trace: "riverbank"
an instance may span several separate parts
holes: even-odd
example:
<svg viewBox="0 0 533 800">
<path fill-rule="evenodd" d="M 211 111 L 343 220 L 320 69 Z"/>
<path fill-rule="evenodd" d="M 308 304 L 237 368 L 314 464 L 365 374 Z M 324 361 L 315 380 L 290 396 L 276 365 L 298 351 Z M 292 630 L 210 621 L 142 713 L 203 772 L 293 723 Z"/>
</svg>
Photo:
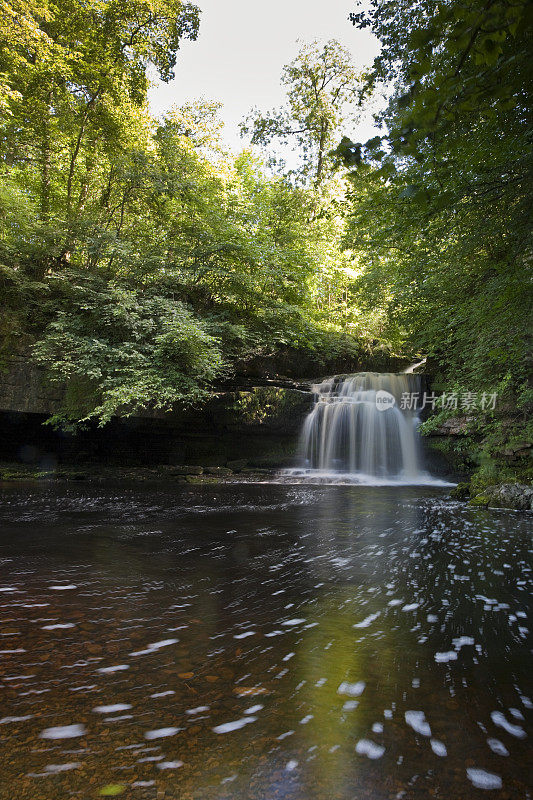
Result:
<svg viewBox="0 0 533 800">
<path fill-rule="evenodd" d="M 45 470 L 37 470 L 17 462 L 0 462 L 0 484 L 64 483 L 71 484 L 81 483 L 100 484 L 121 482 L 142 484 L 146 483 L 161 482 L 172 485 L 180 484 L 201 485 L 232 483 L 267 483 L 273 481 L 279 473 L 279 469 L 248 466 L 244 459 L 240 463 L 234 463 L 234 468 L 190 465 L 122 466 L 90 463 Z M 470 484 L 460 483 L 449 492 L 449 499 L 462 501 L 469 506 L 528 512 L 533 510 L 533 487 L 523 484 L 504 484 L 488 487 L 483 494 L 470 494 Z M 287 484 L 292 481 L 287 477 Z"/>
<path fill-rule="evenodd" d="M 15 462 L 0 462 L 0 482 L 17 483 L 31 482 L 70 483 L 106 483 L 110 481 L 145 482 L 162 481 L 172 483 L 206 484 L 236 481 L 247 482 L 274 476 L 276 471 L 272 468 L 256 468 L 243 465 L 233 469 L 226 467 L 175 466 L 167 465 L 143 466 L 124 466 L 89 463 L 74 466 L 67 465 L 47 470 L 37 469 Z"/>
</svg>

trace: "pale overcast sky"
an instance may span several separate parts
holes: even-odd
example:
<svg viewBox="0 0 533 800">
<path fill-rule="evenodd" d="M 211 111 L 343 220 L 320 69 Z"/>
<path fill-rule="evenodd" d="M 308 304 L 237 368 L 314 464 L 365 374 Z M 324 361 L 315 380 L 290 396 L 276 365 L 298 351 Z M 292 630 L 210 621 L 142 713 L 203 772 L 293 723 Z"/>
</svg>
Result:
<svg viewBox="0 0 533 800">
<path fill-rule="evenodd" d="M 157 82 L 150 95 L 152 112 L 158 116 L 173 106 L 201 97 L 223 102 L 222 117 L 225 123 L 224 138 L 228 145 L 238 150 L 247 144 L 239 136 L 238 124 L 254 106 L 266 110 L 284 103 L 284 93 L 280 80 L 282 67 L 295 57 L 301 44 L 315 40 L 324 41 L 334 38 L 349 49 L 358 68 L 370 65 L 378 51 L 378 42 L 370 32 L 354 29 L 347 17 L 356 6 L 353 0 L 247 0 L 195 0 L 202 10 L 199 36 L 196 42 L 183 41 L 178 57 L 175 80 L 168 84 Z M 376 134 L 368 113 L 350 133 L 362 142 Z"/>
</svg>

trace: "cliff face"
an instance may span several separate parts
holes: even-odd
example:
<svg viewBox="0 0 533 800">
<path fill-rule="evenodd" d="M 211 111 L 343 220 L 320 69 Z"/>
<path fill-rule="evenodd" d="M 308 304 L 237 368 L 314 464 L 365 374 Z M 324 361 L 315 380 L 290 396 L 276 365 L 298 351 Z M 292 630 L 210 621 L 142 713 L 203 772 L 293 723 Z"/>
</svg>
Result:
<svg viewBox="0 0 533 800">
<path fill-rule="evenodd" d="M 302 422 L 311 405 L 312 397 L 306 383 L 297 384 L 253 386 L 253 380 L 248 379 L 216 392 L 208 403 L 198 408 L 140 412 L 131 417 L 115 418 L 102 429 L 93 423 L 76 432 L 56 431 L 44 424 L 49 416 L 59 409 L 63 393 L 62 389 L 48 384 L 42 371 L 20 354 L 12 359 L 9 370 L 0 378 L 0 458 L 23 461 L 39 466 L 57 463 L 83 461 L 102 461 L 118 463 L 159 463 L 226 466 L 229 462 L 240 461 L 252 467 L 277 467 L 292 463 Z"/>
<path fill-rule="evenodd" d="M 4 371 L 0 372 L 0 411 L 29 413 L 50 415 L 58 410 L 65 391 L 59 386 L 54 386 L 46 382 L 43 370 L 31 362 L 29 352 L 21 351 L 12 355 Z"/>
<path fill-rule="evenodd" d="M 237 461 L 256 468 L 293 465 L 302 423 L 312 404 L 311 380 L 302 379 L 304 374 L 315 380 L 329 374 L 365 370 L 396 370 L 404 365 L 400 362 L 355 364 L 333 361 L 327 364 L 300 363 L 296 353 L 285 350 L 274 357 L 247 364 L 231 382 L 214 390 L 211 400 L 198 408 L 186 409 L 176 408 L 168 412 L 150 410 L 136 413 L 129 417 L 115 417 L 103 429 L 92 423 L 76 432 L 57 431 L 45 424 L 48 417 L 59 410 L 64 394 L 64 387 L 51 385 L 46 379 L 45 372 L 32 362 L 29 352 L 14 353 L 5 372 L 0 375 L 0 458 L 22 460 L 32 464 L 86 461 L 106 461 L 118 463 L 158 463 L 215 466 L 228 466 Z"/>
</svg>

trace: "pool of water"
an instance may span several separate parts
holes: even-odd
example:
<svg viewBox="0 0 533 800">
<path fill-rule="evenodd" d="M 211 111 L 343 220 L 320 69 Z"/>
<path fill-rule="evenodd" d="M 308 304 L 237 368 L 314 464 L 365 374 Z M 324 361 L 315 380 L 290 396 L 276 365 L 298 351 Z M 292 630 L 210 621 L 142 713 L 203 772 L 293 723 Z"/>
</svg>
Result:
<svg viewBox="0 0 533 800">
<path fill-rule="evenodd" d="M 1 800 L 51 800 L 112 795 L 150 800 L 343 800 L 529 798 L 527 769 L 531 732 L 531 667 L 527 618 L 531 584 L 531 515 L 471 509 L 448 500 L 444 489 L 429 487 L 309 486 L 276 484 L 117 486 L 5 486 L 0 492 L 0 794 Z"/>
</svg>

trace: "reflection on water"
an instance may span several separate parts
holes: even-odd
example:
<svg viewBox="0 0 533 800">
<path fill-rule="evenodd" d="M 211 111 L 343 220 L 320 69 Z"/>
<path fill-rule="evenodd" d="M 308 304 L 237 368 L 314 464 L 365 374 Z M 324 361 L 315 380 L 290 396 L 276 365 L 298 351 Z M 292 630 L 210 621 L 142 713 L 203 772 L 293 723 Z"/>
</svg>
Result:
<svg viewBox="0 0 533 800">
<path fill-rule="evenodd" d="M 160 488 L 3 490 L 0 514 L 0 778 L 2 799 L 97 798 L 102 790 L 133 798 L 179 798 L 183 800 L 324 800 L 440 798 L 527 798 L 528 719 L 533 705 L 528 695 L 527 601 L 531 580 L 527 516 L 468 509 L 441 499 L 438 489 L 341 486 L 228 485 Z"/>
</svg>

